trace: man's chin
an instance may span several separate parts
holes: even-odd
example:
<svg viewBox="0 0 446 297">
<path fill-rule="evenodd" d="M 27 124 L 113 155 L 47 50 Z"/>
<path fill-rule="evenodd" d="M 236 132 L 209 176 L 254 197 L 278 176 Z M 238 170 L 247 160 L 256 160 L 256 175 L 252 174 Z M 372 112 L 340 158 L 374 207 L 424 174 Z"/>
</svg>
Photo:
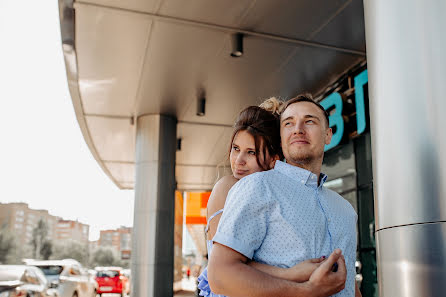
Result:
<svg viewBox="0 0 446 297">
<path fill-rule="evenodd" d="M 316 158 L 317 157 L 313 154 L 309 153 L 293 153 L 295 154 L 291 154 L 290 157 L 289 161 L 293 162 L 291 163 L 301 164 L 305 164 L 312 163 Z"/>
</svg>

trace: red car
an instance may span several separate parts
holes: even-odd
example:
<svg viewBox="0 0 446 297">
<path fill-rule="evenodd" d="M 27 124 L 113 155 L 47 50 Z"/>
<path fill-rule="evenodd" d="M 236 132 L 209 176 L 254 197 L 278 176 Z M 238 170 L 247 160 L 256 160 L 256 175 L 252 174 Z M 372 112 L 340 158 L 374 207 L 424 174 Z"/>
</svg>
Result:
<svg viewBox="0 0 446 297">
<path fill-rule="evenodd" d="M 128 295 L 130 290 L 130 286 L 128 278 L 122 273 L 123 268 L 119 267 L 96 267 L 95 269 L 97 272 L 96 276 L 96 280 L 98 284 L 98 288 L 97 292 L 101 297 L 103 293 L 117 293 L 123 296 Z"/>
</svg>

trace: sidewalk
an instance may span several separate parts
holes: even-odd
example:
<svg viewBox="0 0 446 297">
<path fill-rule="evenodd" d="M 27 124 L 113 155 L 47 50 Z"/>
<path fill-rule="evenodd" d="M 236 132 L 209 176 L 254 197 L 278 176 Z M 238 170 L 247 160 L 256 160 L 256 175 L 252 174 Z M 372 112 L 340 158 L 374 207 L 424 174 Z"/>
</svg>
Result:
<svg viewBox="0 0 446 297">
<path fill-rule="evenodd" d="M 195 297 L 195 293 L 194 292 L 186 291 L 179 291 L 181 292 L 176 292 L 178 293 L 174 294 L 174 297 Z"/>
<path fill-rule="evenodd" d="M 188 278 L 190 279 L 184 278 L 181 283 L 182 291 L 180 291 L 174 294 L 174 297 L 193 297 L 195 296 L 196 286 L 196 279 L 197 278 L 193 277 Z"/>
</svg>

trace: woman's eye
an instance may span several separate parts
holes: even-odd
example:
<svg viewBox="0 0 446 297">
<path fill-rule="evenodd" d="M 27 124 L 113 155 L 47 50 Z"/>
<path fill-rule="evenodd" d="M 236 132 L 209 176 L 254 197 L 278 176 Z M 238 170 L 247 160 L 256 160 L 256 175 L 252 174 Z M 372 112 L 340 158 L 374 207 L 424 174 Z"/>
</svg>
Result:
<svg viewBox="0 0 446 297">
<path fill-rule="evenodd" d="M 286 126 L 290 126 L 291 124 L 291 122 L 287 122 L 283 125 Z"/>
<path fill-rule="evenodd" d="M 257 153 L 254 151 L 248 151 L 248 154 L 254 155 Z"/>
<path fill-rule="evenodd" d="M 312 120 L 308 120 L 307 122 L 306 120 L 306 123 L 310 123 L 311 124 L 316 123 Z"/>
<path fill-rule="evenodd" d="M 237 151 L 239 150 L 239 148 L 235 146 L 234 147 L 233 145 L 232 150 Z"/>
</svg>

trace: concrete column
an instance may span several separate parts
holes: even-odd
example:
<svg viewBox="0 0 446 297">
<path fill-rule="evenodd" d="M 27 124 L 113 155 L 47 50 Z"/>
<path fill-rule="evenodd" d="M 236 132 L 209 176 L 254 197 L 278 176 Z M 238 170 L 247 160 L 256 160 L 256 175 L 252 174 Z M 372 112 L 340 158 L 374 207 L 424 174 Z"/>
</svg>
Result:
<svg viewBox="0 0 446 297">
<path fill-rule="evenodd" d="M 368 68 L 374 177 L 378 274 L 380 297 L 444 296 L 446 291 L 446 90 L 446 0 L 421 1 L 417 0 L 364 0 Z"/>
<path fill-rule="evenodd" d="M 176 128 L 176 119 L 161 115 L 148 115 L 137 118 L 136 157 L 135 156 L 136 169 L 135 200 L 134 222 L 132 244 L 132 296 L 145 297 L 173 296 L 174 236 L 175 174 Z"/>
</svg>

